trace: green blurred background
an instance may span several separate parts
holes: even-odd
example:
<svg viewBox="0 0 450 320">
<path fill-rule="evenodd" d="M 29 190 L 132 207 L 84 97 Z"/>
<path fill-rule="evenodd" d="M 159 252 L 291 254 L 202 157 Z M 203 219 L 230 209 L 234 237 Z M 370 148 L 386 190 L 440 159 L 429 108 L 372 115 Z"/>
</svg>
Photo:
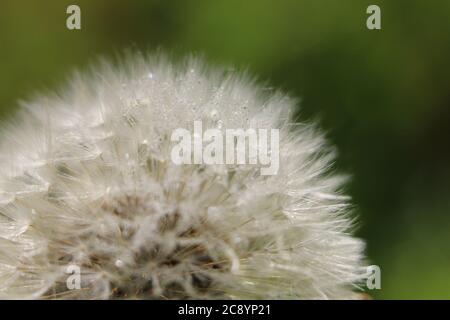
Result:
<svg viewBox="0 0 450 320">
<path fill-rule="evenodd" d="M 261 79 L 302 99 L 300 114 L 303 119 L 318 119 L 339 151 L 338 168 L 353 175 L 348 191 L 353 197 L 360 219 L 359 235 L 367 240 L 369 261 L 380 266 L 382 273 L 382 289 L 369 291 L 370 295 L 380 299 L 431 298 L 450 299 L 450 143 L 450 0 L 415 1 L 315 0 L 280 1 L 276 0 L 182 0 L 178 1 L 60 0 L 21 1 L 0 0 L 0 117 L 10 116 L 17 107 L 17 101 L 37 91 L 60 88 L 61 83 L 74 68 L 85 68 L 100 55 L 111 57 L 128 47 L 146 50 L 161 47 L 180 56 L 192 52 L 203 53 L 212 63 L 224 63 L 246 67 Z M 79 4 L 82 14 L 82 30 L 70 31 L 66 29 L 66 9 L 69 4 Z M 382 13 L 382 30 L 369 31 L 366 27 L 366 7 L 371 4 L 380 5 Z"/>
</svg>

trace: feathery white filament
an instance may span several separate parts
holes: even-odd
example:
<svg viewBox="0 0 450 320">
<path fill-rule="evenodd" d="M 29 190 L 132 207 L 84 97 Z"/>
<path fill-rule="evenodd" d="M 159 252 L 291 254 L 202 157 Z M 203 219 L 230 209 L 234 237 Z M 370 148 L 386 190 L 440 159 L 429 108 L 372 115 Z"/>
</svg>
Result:
<svg viewBox="0 0 450 320">
<path fill-rule="evenodd" d="M 292 114 L 296 108 L 295 101 L 279 93 L 267 93 L 244 76 L 222 70 L 209 70 L 196 58 L 179 65 L 171 65 L 164 58 L 133 56 L 118 68 L 105 64 L 90 75 L 78 75 L 60 96 L 45 97 L 26 103 L 18 118 L 2 131 L 0 151 L 0 298 L 171 298 L 209 298 L 294 299 L 353 298 L 353 285 L 363 278 L 362 259 L 363 242 L 349 235 L 348 199 L 341 194 L 343 179 L 329 171 L 334 155 L 315 126 L 292 123 Z M 176 165 L 170 160 L 171 132 L 177 128 L 192 128 L 195 119 L 212 128 L 276 128 L 280 130 L 280 167 L 277 175 L 263 177 L 256 166 L 198 165 Z M 79 266 L 81 273 L 81 289 L 71 290 L 66 287 L 67 265 Z"/>
</svg>

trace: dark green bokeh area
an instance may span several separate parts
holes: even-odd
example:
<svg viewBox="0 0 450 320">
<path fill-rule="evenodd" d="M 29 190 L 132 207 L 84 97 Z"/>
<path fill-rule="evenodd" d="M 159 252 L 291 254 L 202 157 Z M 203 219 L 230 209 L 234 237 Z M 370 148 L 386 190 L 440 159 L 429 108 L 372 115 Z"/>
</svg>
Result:
<svg viewBox="0 0 450 320">
<path fill-rule="evenodd" d="M 203 53 L 209 61 L 246 67 L 261 79 L 302 99 L 300 113 L 301 119 L 318 119 L 339 151 L 338 168 L 353 177 L 348 189 L 354 200 L 360 219 L 359 235 L 367 240 L 369 261 L 380 266 L 382 273 L 382 289 L 367 292 L 377 298 L 450 298 L 450 115 L 450 0 L 421 1 L 307 0 L 286 1 L 268 0 L 186 0 L 182 1 L 58 0 L 23 1 L 1 0 L 0 5 L 0 110 L 2 117 L 11 115 L 17 107 L 16 101 L 38 91 L 58 88 L 74 68 L 85 68 L 100 55 L 111 57 L 125 48 L 152 49 L 161 47 L 181 56 L 192 52 Z M 66 9 L 69 4 L 79 4 L 82 12 L 82 31 L 66 30 Z M 366 27 L 366 9 L 369 4 L 378 4 L 382 11 L 382 30 L 369 31 Z"/>
</svg>

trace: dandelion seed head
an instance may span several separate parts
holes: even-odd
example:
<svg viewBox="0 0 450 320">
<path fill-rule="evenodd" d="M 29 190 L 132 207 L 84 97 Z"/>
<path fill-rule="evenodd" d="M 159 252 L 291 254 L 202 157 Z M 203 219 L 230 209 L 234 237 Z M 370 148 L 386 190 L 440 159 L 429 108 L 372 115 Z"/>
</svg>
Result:
<svg viewBox="0 0 450 320">
<path fill-rule="evenodd" d="M 352 220 L 349 214 L 349 200 L 341 193 L 345 179 L 332 172 L 333 152 L 316 126 L 292 122 L 297 101 L 281 93 L 266 90 L 247 77 L 235 72 L 208 68 L 198 59 L 187 59 L 184 63 L 171 64 L 162 56 L 136 56 L 128 57 L 119 68 L 105 62 L 91 73 L 75 75 L 66 89 L 57 95 L 41 97 L 25 103 L 15 120 L 5 125 L 0 138 L 0 297 L 33 299 L 50 298 L 86 299 L 142 298 L 157 299 L 338 299 L 355 297 L 354 286 L 363 278 L 362 258 L 363 242 L 351 235 Z M 204 165 L 176 165 L 170 159 L 171 133 L 177 128 L 192 129 L 195 120 L 202 120 L 205 128 L 276 128 L 280 130 L 280 168 L 276 175 L 261 176 L 258 166 Z M 68 290 L 67 283 L 67 265 L 79 265 L 82 290 Z"/>
</svg>

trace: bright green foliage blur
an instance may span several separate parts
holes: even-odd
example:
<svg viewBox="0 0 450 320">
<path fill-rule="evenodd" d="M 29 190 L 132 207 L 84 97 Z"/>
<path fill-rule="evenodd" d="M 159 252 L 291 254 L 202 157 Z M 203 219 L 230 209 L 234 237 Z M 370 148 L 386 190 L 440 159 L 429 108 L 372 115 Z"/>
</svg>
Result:
<svg viewBox="0 0 450 320">
<path fill-rule="evenodd" d="M 0 0 L 0 111 L 3 117 L 14 113 L 18 100 L 29 97 L 36 92 L 60 88 L 67 75 L 76 68 L 86 69 L 99 55 L 112 57 L 126 48 L 153 49 L 160 47 L 180 56 L 192 52 L 201 53 L 213 63 L 225 63 L 247 68 L 270 86 L 279 87 L 302 100 L 299 112 L 301 119 L 317 119 L 328 134 L 329 138 L 339 149 L 338 169 L 353 176 L 348 191 L 353 197 L 360 219 L 359 235 L 367 240 L 369 261 L 380 266 L 382 273 L 382 289 L 367 292 L 376 298 L 450 298 L 450 4 L 449 0 L 375 0 L 371 1 L 361 0 L 182 0 L 178 1 L 112 0 L 46 0 L 34 1 Z M 66 9 L 69 4 L 79 4 L 82 14 L 82 31 L 66 30 Z M 369 4 L 378 4 L 382 11 L 382 30 L 369 31 L 366 27 L 366 9 Z"/>
</svg>

